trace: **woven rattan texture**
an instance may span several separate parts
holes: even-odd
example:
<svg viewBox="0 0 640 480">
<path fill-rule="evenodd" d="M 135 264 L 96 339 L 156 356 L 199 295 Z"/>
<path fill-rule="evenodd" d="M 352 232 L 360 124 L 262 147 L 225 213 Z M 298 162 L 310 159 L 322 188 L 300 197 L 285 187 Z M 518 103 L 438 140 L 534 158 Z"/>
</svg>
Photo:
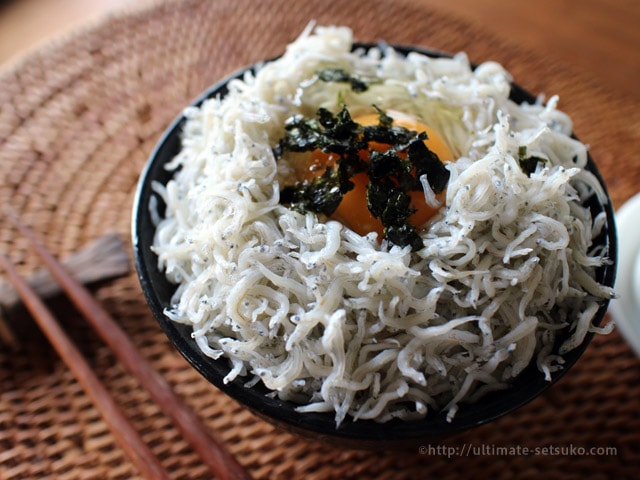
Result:
<svg viewBox="0 0 640 480">
<path fill-rule="evenodd" d="M 597 81 L 562 64 L 488 36 L 480 26 L 465 23 L 414 2 L 379 0 L 315 0 L 221 1 L 187 0 L 170 2 L 107 20 L 39 51 L 0 76 L 0 203 L 13 205 L 56 255 L 63 255 L 112 229 L 129 238 L 131 205 L 137 179 L 155 142 L 173 117 L 204 88 L 243 65 L 279 54 L 313 18 L 320 24 L 351 25 L 358 40 L 414 44 L 453 52 L 464 50 L 475 61 L 498 60 L 513 73 L 516 81 L 533 92 L 559 93 L 562 108 L 574 117 L 577 136 L 590 145 L 617 207 L 636 191 L 640 172 L 636 166 L 640 127 L 637 101 L 600 88 Z M 242 463 L 257 478 L 343 479 L 482 478 L 637 478 L 640 465 L 640 363 L 616 332 L 596 339 L 574 369 L 546 394 L 512 414 L 493 423 L 426 446 L 402 452 L 350 451 L 300 439 L 274 429 L 219 393 L 190 368 L 171 347 L 147 309 L 134 273 L 96 289 L 95 294 L 128 332 L 136 344 L 209 426 L 219 432 Z M 11 480 L 35 478 L 130 479 L 138 476 L 75 380 L 35 330 L 18 352 L 0 351 L 0 478 Z M 54 305 L 93 366 L 175 479 L 210 478 L 193 451 L 133 380 L 63 301 Z M 451 458 L 433 449 L 440 447 L 560 447 L 566 450 L 557 455 L 492 455 L 468 449 L 469 457 Z M 0 245 L 26 274 L 38 266 L 23 240 L 6 223 L 0 226 Z M 615 448 L 610 455 L 579 455 L 568 448 Z"/>
</svg>

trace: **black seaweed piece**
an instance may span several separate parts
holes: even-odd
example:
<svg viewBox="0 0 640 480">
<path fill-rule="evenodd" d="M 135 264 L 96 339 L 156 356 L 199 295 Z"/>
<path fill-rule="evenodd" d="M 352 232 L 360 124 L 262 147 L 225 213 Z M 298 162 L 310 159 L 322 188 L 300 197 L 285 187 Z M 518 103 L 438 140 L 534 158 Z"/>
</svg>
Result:
<svg viewBox="0 0 640 480">
<path fill-rule="evenodd" d="M 413 225 L 406 223 L 398 225 L 391 225 L 384 227 L 383 235 L 391 243 L 395 245 L 402 246 L 410 245 L 413 250 L 418 250 L 424 247 L 424 242 L 418 233 Z"/>
<path fill-rule="evenodd" d="M 356 174 L 367 170 L 367 164 L 360 159 L 357 151 L 355 152 L 350 152 L 347 154 L 342 155 L 340 160 L 337 164 L 338 168 L 338 174 L 340 189 L 343 194 L 353 189 L 355 185 L 350 179 Z"/>
<path fill-rule="evenodd" d="M 440 160 L 438 156 L 425 145 L 423 141 L 415 140 L 408 147 L 408 158 L 415 167 L 417 179 L 426 174 L 428 183 L 433 191 L 437 194 L 442 192 L 446 187 L 448 183 L 450 175 L 449 171 Z"/>
<path fill-rule="evenodd" d="M 274 151 L 279 158 L 285 151 L 298 152 L 306 152 L 319 149 L 327 153 L 348 154 L 367 147 L 366 143 L 358 140 L 361 129 L 360 125 L 352 120 L 348 111 L 345 107 L 335 115 L 327 109 L 320 108 L 317 113 L 317 119 L 306 119 L 298 115 L 291 118 L 285 124 L 285 134 Z"/>
<path fill-rule="evenodd" d="M 363 140 L 366 142 L 375 142 L 384 144 L 393 145 L 396 150 L 403 150 L 407 148 L 409 144 L 416 140 L 426 140 L 427 136 L 425 132 L 418 133 L 401 126 L 379 124 L 377 125 L 366 126 L 362 128 L 363 134 Z"/>
<path fill-rule="evenodd" d="M 405 163 L 394 149 L 390 149 L 381 152 L 375 150 L 370 152 L 369 157 L 369 163 L 368 172 L 369 178 L 373 180 L 388 177 L 401 175 L 406 170 Z"/>
<path fill-rule="evenodd" d="M 527 146 L 520 146 L 518 150 L 518 162 L 523 172 L 529 176 L 531 176 L 536 171 L 538 163 L 546 164 L 546 159 L 540 157 L 532 156 L 527 156 Z"/>
<path fill-rule="evenodd" d="M 320 108 L 317 113 L 319 123 L 324 129 L 318 132 L 319 135 L 317 147 L 327 153 L 348 154 L 367 147 L 366 143 L 357 140 L 361 130 L 361 126 L 352 119 L 350 114 L 345 106 L 335 115 L 325 108 Z"/>
<path fill-rule="evenodd" d="M 285 151 L 300 152 L 304 152 L 313 150 L 317 148 L 320 141 L 321 133 L 320 135 L 318 124 L 314 119 L 308 120 L 299 115 L 291 118 L 285 123 L 285 136 L 279 142 L 277 149 L 280 155 Z"/>
<path fill-rule="evenodd" d="M 367 206 L 371 213 L 376 217 L 381 219 L 383 225 L 400 225 L 406 223 L 408 218 L 416 211 L 411 205 L 411 198 L 406 192 L 396 187 L 389 181 L 376 181 L 372 180 L 367 186 Z"/>
<path fill-rule="evenodd" d="M 355 92 L 360 93 L 365 91 L 369 88 L 366 82 L 353 76 L 343 69 L 334 67 L 332 68 L 327 68 L 318 72 L 317 73 L 319 79 L 325 82 L 334 82 L 349 83 L 351 88 Z"/>
<path fill-rule="evenodd" d="M 302 213 L 309 211 L 331 215 L 338 207 L 342 199 L 341 184 L 340 176 L 337 171 L 330 167 L 328 167 L 323 174 L 310 181 L 302 182 L 293 186 L 288 186 L 282 189 L 280 193 L 280 202 L 286 204 L 290 204 L 293 208 Z"/>
<path fill-rule="evenodd" d="M 379 126 L 380 126 L 387 128 L 391 128 L 394 120 L 391 116 L 389 116 L 386 112 L 375 105 L 372 106 L 377 110 L 378 114 L 378 120 Z"/>
</svg>

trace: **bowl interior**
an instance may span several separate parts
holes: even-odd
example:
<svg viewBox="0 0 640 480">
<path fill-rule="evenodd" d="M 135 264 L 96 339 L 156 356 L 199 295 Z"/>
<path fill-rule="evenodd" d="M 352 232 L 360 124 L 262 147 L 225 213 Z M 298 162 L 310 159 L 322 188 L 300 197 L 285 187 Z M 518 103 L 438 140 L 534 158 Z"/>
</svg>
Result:
<svg viewBox="0 0 640 480">
<path fill-rule="evenodd" d="M 333 414 L 297 413 L 294 404 L 265 396 L 269 391 L 261 384 L 248 388 L 244 386 L 246 379 L 238 379 L 225 385 L 222 381 L 229 369 L 226 359 L 213 360 L 202 353 L 192 339 L 190 327 L 170 321 L 163 313 L 176 289 L 157 267 L 157 258 L 151 250 L 155 230 L 149 208 L 151 197 L 156 196 L 160 213 L 164 214 L 164 206 L 160 198 L 153 194 L 151 183 L 155 181 L 166 184 L 174 175 L 163 167 L 181 150 L 180 134 L 185 118 L 179 115 L 164 133 L 151 155 L 139 181 L 133 208 L 132 229 L 134 257 L 141 286 L 153 314 L 172 343 L 191 365 L 211 383 L 259 416 L 288 430 L 317 439 L 321 438 L 354 447 L 392 446 L 414 441 L 453 434 L 488 422 L 514 410 L 532 400 L 560 378 L 580 357 L 593 336 L 589 334 L 582 345 L 565 355 L 564 369 L 554 374 L 552 382 L 547 382 L 534 365 L 529 366 L 513 383 L 510 389 L 488 394 L 475 404 L 461 406 L 452 423 L 447 422 L 445 413 L 430 414 L 424 419 L 411 422 L 393 421 L 382 424 L 369 420 L 345 421 L 336 429 Z M 596 242 L 606 246 L 609 257 L 615 261 L 598 269 L 597 280 L 612 287 L 615 278 L 616 234 L 611 202 L 603 206 L 592 196 L 589 205 L 593 215 L 606 211 L 607 222 Z M 228 81 L 240 77 L 252 66 L 241 70 L 209 88 L 191 104 L 199 105 L 207 98 L 226 94 Z M 518 103 L 535 101 L 535 97 L 514 83 L 510 97 Z M 441 57 L 447 54 L 406 46 L 393 46 L 396 50 L 404 54 L 414 50 L 433 57 Z M 594 162 L 589 157 L 587 169 L 594 173 L 604 188 L 604 184 Z M 600 307 L 594 323 L 599 324 L 605 315 L 608 304 L 607 300 Z M 372 48 L 370 44 L 358 44 L 357 47 Z M 557 340 L 559 345 L 566 336 Z"/>
</svg>

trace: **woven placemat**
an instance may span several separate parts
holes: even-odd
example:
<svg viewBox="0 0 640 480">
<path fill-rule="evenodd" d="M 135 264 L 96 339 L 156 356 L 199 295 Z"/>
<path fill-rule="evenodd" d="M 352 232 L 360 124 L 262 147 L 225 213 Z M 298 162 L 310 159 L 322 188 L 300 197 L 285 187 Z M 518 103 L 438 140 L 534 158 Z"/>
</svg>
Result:
<svg viewBox="0 0 640 480">
<path fill-rule="evenodd" d="M 595 79 L 566 65 L 491 37 L 482 28 L 432 10 L 418 2 L 380 0 L 232 1 L 185 0 L 160 3 L 148 9 L 114 17 L 38 51 L 0 76 L 0 204 L 11 204 L 55 253 L 62 256 L 113 229 L 129 240 L 131 206 L 136 183 L 149 154 L 164 128 L 201 90 L 241 66 L 279 54 L 313 18 L 320 24 L 351 25 L 358 40 L 414 44 L 453 52 L 465 50 L 473 61 L 498 60 L 512 72 L 517 82 L 533 92 L 559 93 L 562 108 L 574 117 L 576 134 L 592 147 L 592 153 L 608 185 L 615 205 L 620 206 L 640 185 L 640 168 L 635 166 L 640 138 L 638 101 L 601 88 Z M 121 324 L 143 352 L 209 426 L 219 432 L 243 465 L 257 478 L 347 479 L 460 478 L 635 478 L 640 470 L 640 363 L 617 332 L 596 338 L 572 371 L 540 398 L 498 421 L 411 451 L 370 452 L 342 450 L 280 432 L 228 399 L 199 376 L 171 347 L 146 306 L 134 273 L 95 289 L 96 296 Z M 36 333 L 18 352 L 0 351 L 0 478 L 11 480 L 35 478 L 130 479 L 138 475 L 77 383 L 52 350 Z M 210 478 L 195 453 L 136 383 L 64 302 L 56 306 L 92 365 L 175 479 Z M 25 274 L 34 270 L 39 263 L 12 227 L 0 225 L 0 244 Z M 528 455 L 524 449 L 541 449 Z"/>
</svg>

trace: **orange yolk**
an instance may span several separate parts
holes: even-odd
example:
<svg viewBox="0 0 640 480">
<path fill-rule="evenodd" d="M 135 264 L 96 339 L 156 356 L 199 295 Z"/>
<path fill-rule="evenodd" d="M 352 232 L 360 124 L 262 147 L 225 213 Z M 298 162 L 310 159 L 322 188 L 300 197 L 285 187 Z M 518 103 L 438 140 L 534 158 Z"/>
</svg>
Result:
<svg viewBox="0 0 640 480">
<path fill-rule="evenodd" d="M 382 239 L 383 233 L 383 226 L 381 220 L 373 216 L 368 208 L 366 193 L 369 180 L 368 176 L 365 172 L 354 175 L 350 179 L 355 185 L 353 189 L 345 193 L 338 207 L 331 216 L 362 236 L 370 232 L 378 232 L 378 239 Z M 438 156 L 442 162 L 453 160 L 453 154 L 440 134 L 425 124 L 405 114 L 390 111 L 386 113 L 394 119 L 393 124 L 418 132 L 426 132 L 428 138 L 424 142 L 427 147 Z M 419 228 L 427 222 L 438 211 L 426 203 L 424 193 L 420 191 L 410 191 L 411 205 L 416 211 L 408 220 L 414 227 Z M 339 157 L 335 154 L 329 154 L 316 150 L 310 154 L 305 180 L 309 180 L 321 175 L 327 167 L 334 166 Z M 364 126 L 377 125 L 379 121 L 379 114 L 369 114 L 353 118 L 358 123 Z M 370 150 L 386 151 L 390 146 L 372 142 L 368 145 Z M 359 153 L 363 160 L 367 161 L 369 156 L 368 152 L 364 150 Z M 440 202 L 444 200 L 445 190 L 435 196 Z M 407 155 L 399 152 L 401 156 Z"/>
</svg>

